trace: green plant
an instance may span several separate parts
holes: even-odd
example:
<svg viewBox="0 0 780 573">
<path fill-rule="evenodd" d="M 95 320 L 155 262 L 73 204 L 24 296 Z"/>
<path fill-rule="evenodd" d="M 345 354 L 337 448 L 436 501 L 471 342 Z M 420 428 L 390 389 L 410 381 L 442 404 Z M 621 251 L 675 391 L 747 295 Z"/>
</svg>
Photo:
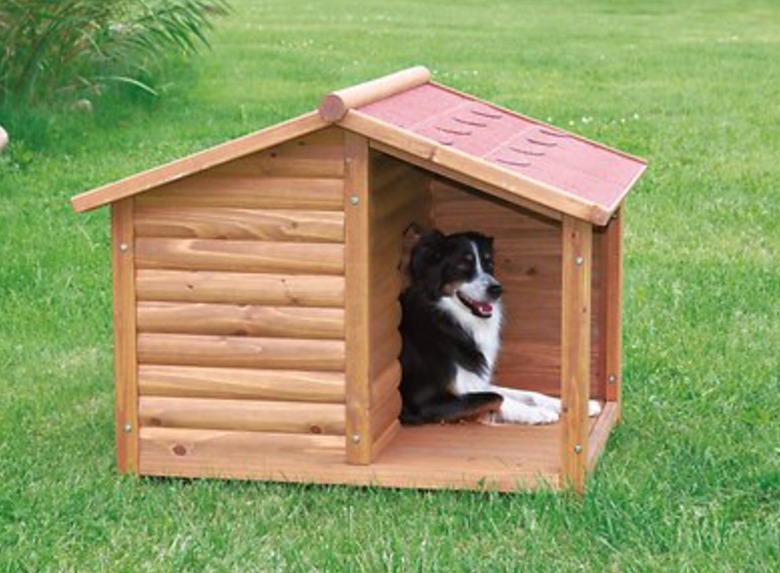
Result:
<svg viewBox="0 0 780 573">
<path fill-rule="evenodd" d="M 62 93 L 73 95 L 100 93 L 108 82 L 127 83 L 154 94 L 150 79 L 153 66 L 175 53 L 188 55 L 209 44 L 204 31 L 211 27 L 211 17 L 228 12 L 226 0 L 6 0 L 0 8 L 0 102 L 12 100 L 29 105 Z"/>
</svg>

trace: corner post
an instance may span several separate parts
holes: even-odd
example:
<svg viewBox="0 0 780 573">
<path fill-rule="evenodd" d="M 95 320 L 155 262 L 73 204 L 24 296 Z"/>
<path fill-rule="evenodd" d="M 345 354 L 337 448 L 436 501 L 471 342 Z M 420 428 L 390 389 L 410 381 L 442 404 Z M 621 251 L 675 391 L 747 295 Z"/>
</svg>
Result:
<svg viewBox="0 0 780 573">
<path fill-rule="evenodd" d="M 590 386 L 591 330 L 591 280 L 593 261 L 593 235 L 591 223 L 564 215 L 562 227 L 562 286 L 561 361 L 562 436 L 561 443 L 561 456 L 563 481 L 572 485 L 577 492 L 584 493 L 589 429 L 588 406 Z"/>
<path fill-rule="evenodd" d="M 345 131 L 344 138 L 345 171 L 344 192 L 344 203 L 346 232 L 345 259 L 345 275 L 346 357 L 346 459 L 349 464 L 370 465 L 372 441 L 370 419 L 370 324 L 369 320 L 370 282 L 369 167 L 369 148 L 367 138 Z"/>
<path fill-rule="evenodd" d="M 622 254 L 623 222 L 624 210 L 622 206 L 613 216 L 605 232 L 603 265 L 604 263 L 604 291 L 603 302 L 605 308 L 604 315 L 604 327 L 603 336 L 605 340 L 604 367 L 603 371 L 606 378 L 606 401 L 615 403 L 616 420 L 620 419 L 622 399 L 622 304 L 623 296 L 622 292 L 623 274 Z"/>
<path fill-rule="evenodd" d="M 132 197 L 111 204 L 113 278 L 114 358 L 115 380 L 115 427 L 117 447 L 117 461 L 119 472 L 138 474 L 139 448 L 138 403 L 137 369 L 135 272 L 133 215 L 134 206 Z"/>
</svg>

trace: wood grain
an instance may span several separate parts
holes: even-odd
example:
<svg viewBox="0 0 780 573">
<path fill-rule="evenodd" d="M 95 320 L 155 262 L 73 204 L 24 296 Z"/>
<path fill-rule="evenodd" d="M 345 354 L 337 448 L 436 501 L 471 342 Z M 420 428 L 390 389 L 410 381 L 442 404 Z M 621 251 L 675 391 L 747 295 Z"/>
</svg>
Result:
<svg viewBox="0 0 780 573">
<path fill-rule="evenodd" d="M 243 368 L 222 368 L 155 365 L 141 364 L 138 369 L 139 393 L 143 396 L 154 396 L 265 400 L 343 403 L 345 399 L 345 381 L 343 372 L 287 370 L 267 370 Z"/>
<path fill-rule="evenodd" d="M 344 339 L 344 309 L 328 308 L 279 307 L 197 303 L 153 302 L 140 301 L 138 305 L 137 319 L 139 332 L 174 333 L 286 338 L 321 339 Z"/>
<path fill-rule="evenodd" d="M 368 144 L 367 139 L 346 132 L 344 140 L 346 168 L 344 186 L 344 201 L 346 216 L 346 243 L 345 247 L 346 267 L 345 277 L 346 283 L 345 311 L 346 315 L 346 352 L 349 357 L 346 367 L 347 445 L 347 461 L 353 464 L 369 464 L 372 458 L 371 447 L 370 394 L 369 390 L 371 357 L 375 349 L 374 341 L 370 339 L 369 326 L 370 313 L 369 302 L 371 293 L 369 281 L 372 263 L 369 250 L 370 232 L 370 210 Z"/>
<path fill-rule="evenodd" d="M 277 210 L 268 209 L 262 210 L 227 208 L 199 208 L 178 205 L 154 208 L 137 209 L 135 216 L 135 233 L 137 237 L 158 237 L 269 241 L 319 243 L 339 243 L 344 241 L 344 216 L 342 212 L 328 211 Z"/>
<path fill-rule="evenodd" d="M 559 438 L 559 426 L 505 426 L 493 427 L 474 424 L 456 424 L 443 426 L 436 425 L 400 429 L 376 461 L 370 465 L 356 465 L 344 463 L 344 439 L 336 436 L 301 434 L 282 434 L 165 428 L 143 428 L 141 435 L 141 470 L 143 474 L 191 477 L 217 477 L 311 483 L 335 483 L 372 486 L 517 491 L 543 486 L 558 489 L 560 466 L 556 448 Z"/>
<path fill-rule="evenodd" d="M 191 271 L 148 270 L 138 269 L 136 282 L 138 300 L 154 301 L 250 304 L 271 306 L 344 307 L 345 280 L 343 276 L 237 273 Z"/>
<path fill-rule="evenodd" d="M 584 492 L 588 450 L 588 404 L 590 385 L 591 337 L 591 278 L 592 256 L 592 225 L 570 217 L 564 217 L 562 233 L 563 247 L 562 269 L 561 384 L 562 413 L 561 454 L 564 478 L 580 493 Z"/>
<path fill-rule="evenodd" d="M 192 175 L 221 164 L 317 130 L 326 127 L 327 123 L 322 120 L 316 112 L 312 112 L 243 137 L 235 139 L 212 148 L 103 186 L 72 198 L 72 207 L 78 212 L 90 210 Z"/>
<path fill-rule="evenodd" d="M 265 273 L 278 274 L 312 274 L 339 275 L 344 273 L 344 246 L 340 244 L 260 242 L 256 241 L 229 241 L 197 239 L 140 238 L 136 242 L 136 264 L 139 269 L 158 269 Z"/>
<path fill-rule="evenodd" d="M 139 417 L 143 427 L 160 427 L 269 432 L 311 434 L 344 435 L 345 408 L 343 404 L 271 401 L 239 400 L 191 398 L 150 397 L 140 397 Z"/>
<path fill-rule="evenodd" d="M 319 114 L 325 121 L 332 122 L 340 120 L 348 110 L 376 101 L 421 85 L 429 81 L 431 76 L 430 71 L 422 66 L 416 66 L 344 89 L 332 92 L 323 97 L 318 108 Z"/>
<path fill-rule="evenodd" d="M 194 366 L 241 368 L 343 371 L 345 366 L 344 342 L 337 340 L 312 340 L 189 335 L 142 333 L 138 337 L 138 358 L 140 363 Z"/>
<path fill-rule="evenodd" d="M 113 274 L 114 375 L 115 383 L 115 432 L 117 448 L 117 461 L 119 472 L 138 473 L 138 414 L 137 410 L 138 394 L 136 374 L 137 369 L 136 324 L 134 277 L 135 267 L 133 246 L 133 199 L 126 199 L 112 204 L 111 215 Z"/>
<path fill-rule="evenodd" d="M 139 195 L 138 204 L 141 208 L 186 206 L 204 208 L 271 209 L 295 209 L 315 211 L 342 211 L 341 194 L 342 180 L 334 178 L 288 177 L 264 177 L 242 176 L 207 172 L 202 174 L 160 187 Z"/>
</svg>

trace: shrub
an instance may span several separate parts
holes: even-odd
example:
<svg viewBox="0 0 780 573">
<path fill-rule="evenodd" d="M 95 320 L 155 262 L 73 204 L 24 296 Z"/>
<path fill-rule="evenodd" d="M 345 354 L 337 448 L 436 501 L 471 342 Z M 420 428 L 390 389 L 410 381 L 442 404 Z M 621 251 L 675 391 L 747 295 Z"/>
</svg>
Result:
<svg viewBox="0 0 780 573">
<path fill-rule="evenodd" d="M 76 97 L 82 93 L 97 94 L 110 82 L 129 83 L 141 89 L 154 93 L 149 81 L 153 67 L 175 53 L 189 55 L 208 43 L 205 33 L 212 26 L 211 17 L 227 13 L 227 0 L 4 0 L 0 5 L 0 103 L 11 101 L 32 104 L 66 93 Z"/>
</svg>

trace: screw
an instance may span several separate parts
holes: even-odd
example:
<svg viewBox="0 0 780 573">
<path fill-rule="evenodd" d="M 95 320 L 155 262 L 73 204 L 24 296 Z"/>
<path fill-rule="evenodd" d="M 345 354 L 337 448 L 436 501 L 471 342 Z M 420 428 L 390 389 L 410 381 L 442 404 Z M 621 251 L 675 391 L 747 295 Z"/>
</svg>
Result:
<svg viewBox="0 0 780 573">
<path fill-rule="evenodd" d="M 119 246 L 119 251 L 124 253 L 124 252 L 128 251 L 129 247 L 127 243 L 121 243 Z"/>
<path fill-rule="evenodd" d="M 125 433 L 131 433 L 132 431 L 132 426 L 130 423 L 126 423 L 125 425 L 124 423 L 123 429 Z"/>
<path fill-rule="evenodd" d="M 578 256 L 575 260 L 576 265 L 580 266 L 581 265 L 584 263 L 584 259 L 582 256 Z"/>
<path fill-rule="evenodd" d="M 359 434 L 353 434 L 351 438 L 353 443 L 357 444 L 359 443 L 361 439 Z"/>
<path fill-rule="evenodd" d="M 359 202 L 359 197 L 356 195 L 352 195 L 350 198 L 350 203 L 353 205 L 357 205 Z"/>
<path fill-rule="evenodd" d="M 611 385 L 612 384 L 616 383 L 617 379 L 615 375 L 609 375 L 608 377 L 608 381 Z"/>
<path fill-rule="evenodd" d="M 574 452 L 577 454 L 581 454 L 583 450 L 583 449 L 582 445 L 578 444 L 577 443 L 574 447 Z"/>
</svg>

